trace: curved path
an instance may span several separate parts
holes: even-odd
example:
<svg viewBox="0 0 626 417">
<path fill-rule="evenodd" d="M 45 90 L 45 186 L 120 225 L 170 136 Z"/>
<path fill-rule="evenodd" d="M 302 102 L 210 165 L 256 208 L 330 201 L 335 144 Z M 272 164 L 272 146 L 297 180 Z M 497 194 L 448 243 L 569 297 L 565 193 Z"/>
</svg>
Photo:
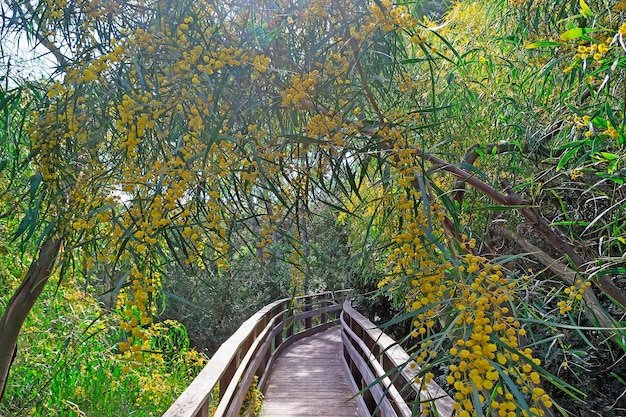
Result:
<svg viewBox="0 0 626 417">
<path fill-rule="evenodd" d="M 355 392 L 351 386 L 341 359 L 342 351 L 341 335 L 339 329 L 335 327 L 316 335 L 304 338 L 285 349 L 279 356 L 273 366 L 266 391 L 261 416 L 272 417 L 351 417 L 359 416 L 355 399 L 351 399 Z"/>
</svg>

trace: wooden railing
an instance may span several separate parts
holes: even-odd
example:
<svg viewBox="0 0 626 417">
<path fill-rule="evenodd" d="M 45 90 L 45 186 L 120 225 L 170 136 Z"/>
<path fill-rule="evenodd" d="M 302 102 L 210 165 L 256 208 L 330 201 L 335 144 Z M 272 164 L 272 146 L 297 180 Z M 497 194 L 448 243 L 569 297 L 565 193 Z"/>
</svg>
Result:
<svg viewBox="0 0 626 417">
<path fill-rule="evenodd" d="M 221 346 L 206 366 L 162 417 L 207 417 L 213 404 L 215 417 L 237 417 L 255 374 L 259 379 L 259 388 L 263 391 L 268 381 L 269 370 L 278 354 L 295 341 L 341 323 L 344 365 L 352 383 L 361 416 L 402 417 L 421 415 L 424 407 L 438 410 L 430 415 L 449 417 L 454 414 L 453 401 L 434 381 L 422 384 L 419 377 L 420 369 L 400 346 L 365 317 L 355 310 L 346 299 L 348 291 L 329 292 L 291 299 L 279 300 L 265 307 L 251 317 Z"/>
<path fill-rule="evenodd" d="M 214 416 L 236 417 L 255 375 L 259 378 L 259 388 L 263 390 L 267 382 L 268 372 L 276 356 L 286 347 L 297 340 L 336 325 L 347 291 L 329 292 L 290 299 L 279 300 L 263 308 L 246 321 L 217 351 L 206 366 L 163 416 L 166 417 L 207 417 L 212 401 L 216 408 Z"/>
<path fill-rule="evenodd" d="M 454 415 L 453 400 L 433 381 L 422 384 L 419 377 L 420 369 L 403 349 L 390 337 L 384 333 L 365 317 L 358 312 L 346 300 L 341 314 L 342 336 L 345 363 L 352 380 L 354 392 L 360 392 L 357 402 L 362 416 L 403 417 L 422 415 L 422 411 L 425 406 L 433 410 L 430 414 L 446 417 Z"/>
</svg>

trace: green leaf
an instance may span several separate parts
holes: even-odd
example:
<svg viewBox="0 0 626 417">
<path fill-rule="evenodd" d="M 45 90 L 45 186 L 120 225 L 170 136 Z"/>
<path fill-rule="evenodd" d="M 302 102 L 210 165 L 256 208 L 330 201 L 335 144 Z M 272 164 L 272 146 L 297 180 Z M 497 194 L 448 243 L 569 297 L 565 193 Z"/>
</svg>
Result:
<svg viewBox="0 0 626 417">
<path fill-rule="evenodd" d="M 345 161 L 345 170 L 347 177 L 349 183 L 352 190 L 356 195 L 359 199 L 362 199 L 359 193 L 359 188 L 356 183 L 355 179 L 355 175 L 352 170 L 348 161 Z"/>
<path fill-rule="evenodd" d="M 576 39 L 592 31 L 591 29 L 585 28 L 573 28 L 561 34 L 560 38 L 565 41 L 570 40 Z"/>
<path fill-rule="evenodd" d="M 20 223 L 16 232 L 13 239 L 14 240 L 21 236 L 25 232 L 28 230 L 28 233 L 24 241 L 28 240 L 34 232 L 35 227 L 38 214 L 37 209 L 28 209 L 25 213 L 24 217 Z"/>
<path fill-rule="evenodd" d="M 612 267 L 614 268 L 609 268 L 598 272 L 594 275 L 602 276 L 600 275 L 626 275 L 626 267 Z"/>
<path fill-rule="evenodd" d="M 615 154 L 607 152 L 600 152 L 599 155 L 600 155 L 607 160 L 611 161 L 619 158 L 619 156 Z"/>
<path fill-rule="evenodd" d="M 43 179 L 42 175 L 39 173 L 37 173 L 31 177 L 29 181 L 30 183 L 30 194 L 31 200 L 35 195 Z"/>
<path fill-rule="evenodd" d="M 562 150 L 570 148 L 577 148 L 586 145 L 591 145 L 592 143 L 593 142 L 588 139 L 584 139 L 586 140 L 582 140 L 570 142 L 564 144 L 557 147 L 556 150 Z"/>
<path fill-rule="evenodd" d="M 525 49 L 533 49 L 545 47 L 553 47 L 560 46 L 564 45 L 560 42 L 550 41 L 538 41 L 533 43 L 532 43 L 525 46 Z"/>
<path fill-rule="evenodd" d="M 613 112 L 611 105 L 607 102 L 605 105 L 605 109 L 607 117 L 608 120 L 611 125 L 615 127 L 620 125 L 620 124 L 617 120 Z"/>
<path fill-rule="evenodd" d="M 551 223 L 551 226 L 582 226 L 584 227 L 589 225 L 589 222 L 585 221 L 557 221 L 559 222 L 555 222 Z"/>
<path fill-rule="evenodd" d="M 305 136 L 300 135 L 288 134 L 287 134 L 279 136 L 284 138 L 289 139 L 289 142 L 296 143 L 313 144 L 317 144 L 321 145 L 327 143 L 325 141 Z"/>
<path fill-rule="evenodd" d="M 461 163 L 457 165 L 470 173 L 474 174 L 480 179 L 486 182 L 489 181 L 489 180 L 485 173 L 475 166 L 471 164 L 465 163 Z M 477 152 L 481 152 L 480 148 L 477 148 Z"/>
<path fill-rule="evenodd" d="M 580 10 L 579 9 L 580 14 L 584 17 L 593 17 L 594 13 L 593 12 L 584 0 L 579 0 Z"/>
<path fill-rule="evenodd" d="M 192 302 L 183 297 L 181 297 L 173 293 L 167 291 L 163 291 L 163 293 L 166 297 L 200 311 L 209 311 L 207 308 Z"/>
<path fill-rule="evenodd" d="M 611 375 L 615 377 L 619 382 L 626 386 L 626 381 L 616 373 L 615 372 L 611 372 Z"/>
<path fill-rule="evenodd" d="M 37 240 L 36 245 L 39 246 L 44 240 L 45 239 L 50 236 L 51 231 L 53 230 L 56 223 L 55 219 L 53 219 L 49 221 L 44 230 L 40 235 Z M 37 211 L 39 206 L 38 204 L 37 209 Z"/>
<path fill-rule="evenodd" d="M 608 126 L 608 122 L 604 118 L 598 117 L 596 117 L 592 119 L 592 123 L 594 127 L 602 128 L 606 129 Z"/>
<path fill-rule="evenodd" d="M 577 153 L 578 149 L 578 147 L 572 147 L 562 156 L 558 164 L 557 165 L 556 170 L 558 171 L 563 168 L 570 159 Z"/>
<path fill-rule="evenodd" d="M 595 174 L 599 176 L 599 177 L 607 179 L 612 181 L 620 185 L 624 185 L 626 182 L 623 178 L 619 176 L 619 172 L 616 176 L 616 174 L 612 174 L 601 172 L 599 172 Z"/>
</svg>

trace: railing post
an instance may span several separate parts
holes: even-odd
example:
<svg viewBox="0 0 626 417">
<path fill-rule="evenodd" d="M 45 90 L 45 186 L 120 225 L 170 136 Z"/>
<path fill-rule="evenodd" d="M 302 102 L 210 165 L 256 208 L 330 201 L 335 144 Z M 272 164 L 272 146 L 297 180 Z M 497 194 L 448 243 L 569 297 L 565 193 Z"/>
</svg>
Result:
<svg viewBox="0 0 626 417">
<path fill-rule="evenodd" d="M 237 368 L 238 368 L 240 360 L 240 348 L 233 359 L 228 365 L 224 372 L 222 377 L 219 383 L 219 400 L 221 401 L 229 385 L 233 378 Z"/>
<path fill-rule="evenodd" d="M 320 304 L 322 304 L 321 301 L 332 299 L 332 294 L 328 293 L 327 293 L 320 295 Z M 327 321 L 328 320 L 327 313 L 322 313 L 320 316 L 320 320 L 321 324 L 325 324 Z M 337 304 L 341 304 L 340 300 L 337 300 Z"/>
<path fill-rule="evenodd" d="M 283 339 L 284 321 L 281 321 L 280 326 L 280 331 L 278 331 L 274 338 L 274 344 L 271 350 L 273 355 L 273 351 L 275 351 L 282 343 Z"/>
<path fill-rule="evenodd" d="M 274 351 L 282 344 L 283 338 L 283 334 L 285 319 L 285 314 L 283 313 L 280 318 L 280 322 L 276 325 L 280 327 L 280 328 L 275 335 L 273 345 L 270 350 L 273 356 Z M 277 311 L 284 311 L 286 302 L 283 302 L 277 306 L 275 311 L 271 312 L 273 317 L 277 316 Z"/>
<path fill-rule="evenodd" d="M 312 305 L 314 298 L 310 296 L 304 297 L 304 301 L 303 312 L 307 312 L 311 311 L 313 306 Z M 304 321 L 305 321 L 305 329 L 310 329 L 312 326 L 312 319 L 311 317 L 307 317 Z"/>
<path fill-rule="evenodd" d="M 200 411 L 199 412 L 197 417 L 208 417 L 209 413 L 209 403 L 207 400 L 202 406 Z"/>
<path fill-rule="evenodd" d="M 295 320 L 293 319 L 294 315 L 294 308 L 296 308 L 292 305 L 286 310 L 285 315 L 284 323 L 285 329 L 285 339 L 287 339 L 293 336 L 295 323 Z"/>
</svg>

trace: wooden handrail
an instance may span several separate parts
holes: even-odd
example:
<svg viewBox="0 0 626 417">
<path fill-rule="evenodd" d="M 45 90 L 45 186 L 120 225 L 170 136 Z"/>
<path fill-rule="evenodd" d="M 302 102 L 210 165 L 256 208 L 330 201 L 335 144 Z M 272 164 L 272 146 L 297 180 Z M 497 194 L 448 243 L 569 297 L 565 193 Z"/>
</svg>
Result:
<svg viewBox="0 0 626 417">
<path fill-rule="evenodd" d="M 361 415 L 368 416 L 397 417 L 397 416 L 408 417 L 421 414 L 424 403 L 430 402 L 429 408 L 435 408 L 439 417 L 451 417 L 454 413 L 454 401 L 434 380 L 422 385 L 418 376 L 420 371 L 419 366 L 411 367 L 412 359 L 394 340 L 379 329 L 350 305 L 349 301 L 345 301 L 341 315 L 343 350 L 345 364 L 355 391 L 361 393 L 357 400 Z"/>
<path fill-rule="evenodd" d="M 338 321 L 343 302 L 349 291 L 344 290 L 279 300 L 266 306 L 251 317 L 220 347 L 206 366 L 162 417 L 208 417 L 211 400 L 217 403 L 214 416 L 236 417 L 255 375 L 259 378 L 259 388 L 263 391 L 267 383 L 268 372 L 276 356 L 288 345 L 302 338 L 327 329 Z"/>
</svg>

